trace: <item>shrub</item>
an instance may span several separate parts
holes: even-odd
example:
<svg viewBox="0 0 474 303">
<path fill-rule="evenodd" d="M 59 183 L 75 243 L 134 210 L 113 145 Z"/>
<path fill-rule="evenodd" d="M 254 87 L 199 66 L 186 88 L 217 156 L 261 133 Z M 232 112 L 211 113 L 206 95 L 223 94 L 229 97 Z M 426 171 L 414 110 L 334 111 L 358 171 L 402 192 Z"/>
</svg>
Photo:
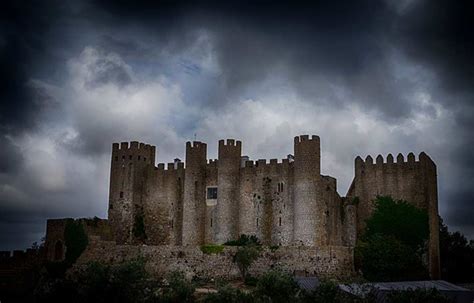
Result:
<svg viewBox="0 0 474 303">
<path fill-rule="evenodd" d="M 236 240 L 227 241 L 224 245 L 231 246 L 246 246 L 253 245 L 257 246 L 261 245 L 261 244 L 258 238 L 254 235 L 249 236 L 244 234 L 243 234 Z"/>
<path fill-rule="evenodd" d="M 202 300 L 206 303 L 223 303 L 221 302 L 230 303 L 250 303 L 255 301 L 252 295 L 244 292 L 239 289 L 228 286 L 223 287 L 219 288 L 217 293 L 213 293 L 209 294 Z"/>
<path fill-rule="evenodd" d="M 245 246 L 238 249 L 233 258 L 233 262 L 237 264 L 243 280 L 245 280 L 246 277 L 249 269 L 253 262 L 257 259 L 259 255 L 259 251 L 256 247 L 252 246 Z"/>
<path fill-rule="evenodd" d="M 257 283 L 255 293 L 257 297 L 265 301 L 268 301 L 276 303 L 282 302 L 293 302 L 295 299 L 298 292 L 299 288 L 297 284 L 291 276 L 285 273 L 278 271 L 269 271 L 260 277 Z"/>
<path fill-rule="evenodd" d="M 179 272 L 172 272 L 168 277 L 169 284 L 168 288 L 164 291 L 162 296 L 160 302 L 193 302 L 193 296 L 195 289 L 194 284 L 186 280 L 183 273 Z"/>
<path fill-rule="evenodd" d="M 205 244 L 200 247 L 201 251 L 205 254 L 216 254 L 220 253 L 224 250 L 225 246 L 224 245 L 212 244 Z"/>
</svg>

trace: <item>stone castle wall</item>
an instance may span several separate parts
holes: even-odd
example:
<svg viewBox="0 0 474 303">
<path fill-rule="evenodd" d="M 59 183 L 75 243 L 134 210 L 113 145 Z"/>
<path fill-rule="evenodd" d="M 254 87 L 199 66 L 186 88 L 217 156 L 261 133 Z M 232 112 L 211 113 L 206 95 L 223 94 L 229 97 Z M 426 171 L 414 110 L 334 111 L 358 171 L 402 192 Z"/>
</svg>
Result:
<svg viewBox="0 0 474 303">
<path fill-rule="evenodd" d="M 216 279 L 220 278 L 229 280 L 239 278 L 240 274 L 236 265 L 232 260 L 237 247 L 226 247 L 223 252 L 216 254 L 205 254 L 196 246 L 175 246 L 163 245 L 157 246 L 119 245 L 111 241 L 102 241 L 95 237 L 91 237 L 89 246 L 80 257 L 76 263 L 76 268 L 93 261 L 97 261 L 105 263 L 116 263 L 139 257 L 144 257 L 146 261 L 146 268 L 154 277 L 162 278 L 173 271 L 179 271 L 185 273 L 189 278 L 198 277 L 202 279 Z M 263 248 L 258 259 L 252 265 L 249 273 L 255 277 L 272 269 L 278 269 L 293 273 L 316 275 L 320 277 L 348 277 L 354 273 L 352 257 L 353 249 L 349 247 L 335 246 L 326 246 L 320 248 L 299 246 L 301 247 L 281 247 L 273 251 L 267 248 Z"/>
<path fill-rule="evenodd" d="M 390 195 L 397 199 L 403 199 L 429 211 L 430 220 L 430 269 L 433 278 L 437 276 L 439 267 L 437 189 L 436 165 L 425 153 L 420 154 L 418 162 L 411 153 L 406 162 L 400 154 L 395 162 L 390 154 L 385 162 L 380 155 L 375 164 L 369 155 L 364 162 L 359 156 L 355 161 L 355 176 L 346 198 L 340 197 L 337 191 L 337 182 L 334 177 L 320 175 L 320 137 L 303 135 L 294 138 L 294 159 L 283 159 L 280 163 L 277 159 L 252 161 L 242 160 L 242 143 L 231 139 L 218 141 L 218 159 L 207 161 L 207 144 L 200 142 L 187 142 L 186 147 L 186 166 L 181 162 L 162 164 L 155 165 L 155 147 L 136 142 L 113 145 L 109 207 L 109 218 L 117 243 L 121 244 L 174 245 L 194 246 L 206 243 L 221 243 L 235 239 L 241 234 L 255 235 L 266 245 L 293 246 L 314 246 L 320 248 L 328 246 L 354 246 L 358 235 L 363 231 L 365 221 L 373 211 L 372 201 L 378 195 Z M 140 218 L 144 223 L 144 236 L 137 238 L 135 231 Z M 207 196 L 208 188 L 217 188 L 217 200 Z M 354 206 L 352 202 L 355 197 L 359 198 L 360 204 Z"/>
<path fill-rule="evenodd" d="M 358 197 L 359 203 L 357 206 L 357 231 L 359 235 L 363 231 L 365 220 L 370 216 L 374 209 L 373 200 L 379 195 L 391 196 L 395 199 L 400 199 L 408 201 L 418 207 L 428 211 L 429 219 L 430 236 L 429 243 L 429 260 L 431 277 L 439 277 L 439 225 L 437 191 L 437 185 L 436 164 L 423 152 L 419 154 L 419 159 L 417 162 L 413 153 L 408 154 L 406 162 L 403 155 L 399 154 L 395 163 L 392 154 L 387 155 L 386 163 L 381 155 L 377 156 L 375 165 L 371 156 L 367 156 L 365 161 L 358 157 L 355 160 L 355 177 L 347 195 L 348 198 Z"/>
<path fill-rule="evenodd" d="M 169 163 L 166 170 L 163 164 L 154 165 L 154 147 L 134 142 L 129 147 L 127 143 L 113 144 L 109 210 L 109 218 L 115 232 L 117 242 L 125 244 L 144 243 L 151 245 L 199 245 L 205 243 L 221 243 L 238 238 L 240 234 L 256 235 L 265 245 L 305 245 L 309 246 L 348 245 L 344 240 L 351 237 L 343 234 L 351 230 L 344 227 L 345 208 L 336 189 L 336 179 L 320 175 L 320 139 L 316 136 L 300 136 L 295 138 L 295 162 L 285 159 L 279 163 L 277 159 L 252 161 L 241 161 L 242 142 L 230 139 L 219 141 L 218 159 L 207 162 L 207 145 L 201 142 L 187 142 L 186 147 L 186 163 Z M 138 218 L 144 221 L 145 237 L 137 238 L 135 231 Z M 208 199 L 206 190 L 210 187 L 217 188 L 217 199 Z"/>
</svg>

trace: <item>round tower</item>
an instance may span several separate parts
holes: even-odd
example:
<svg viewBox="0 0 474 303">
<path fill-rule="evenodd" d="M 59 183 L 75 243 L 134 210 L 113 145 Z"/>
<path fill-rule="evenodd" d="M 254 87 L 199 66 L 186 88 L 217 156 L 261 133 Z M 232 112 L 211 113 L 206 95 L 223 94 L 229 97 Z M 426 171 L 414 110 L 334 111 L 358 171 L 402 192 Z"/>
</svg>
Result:
<svg viewBox="0 0 474 303">
<path fill-rule="evenodd" d="M 308 246 L 319 245 L 322 241 L 321 236 L 325 234 L 322 228 L 319 218 L 321 217 L 323 210 L 318 207 L 322 201 L 318 194 L 318 190 L 320 186 L 320 138 L 316 136 L 309 137 L 308 135 L 294 137 L 294 233 L 294 241 L 296 245 L 303 245 Z"/>
<path fill-rule="evenodd" d="M 155 147 L 147 144 L 132 141 L 129 146 L 129 142 L 114 143 L 112 147 L 111 171 L 110 184 L 108 218 L 114 233 L 115 241 L 120 244 L 128 243 L 132 243 L 136 240 L 133 231 L 133 227 L 136 220 L 140 220 L 141 215 L 143 221 L 143 206 L 142 202 L 145 189 L 146 167 L 150 165 L 154 166 L 155 162 Z"/>
<path fill-rule="evenodd" d="M 185 167 L 183 210 L 183 245 L 199 245 L 204 243 L 204 233 L 206 209 L 206 188 L 205 179 L 207 159 L 207 144 L 195 141 L 186 143 L 186 169 Z"/>
<path fill-rule="evenodd" d="M 220 139 L 218 147 L 218 174 L 217 179 L 218 187 L 216 211 L 216 238 L 217 243 L 223 243 L 229 240 L 238 238 L 238 224 L 239 220 L 238 213 L 240 182 L 241 142 L 230 139 L 226 141 Z"/>
</svg>

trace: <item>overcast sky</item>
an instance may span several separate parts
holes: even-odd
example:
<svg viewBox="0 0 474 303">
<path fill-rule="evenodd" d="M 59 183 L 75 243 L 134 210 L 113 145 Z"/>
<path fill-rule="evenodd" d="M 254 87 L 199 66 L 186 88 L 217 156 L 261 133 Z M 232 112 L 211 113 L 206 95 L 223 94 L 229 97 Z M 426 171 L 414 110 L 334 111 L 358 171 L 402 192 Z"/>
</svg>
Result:
<svg viewBox="0 0 474 303">
<path fill-rule="evenodd" d="M 338 178 L 338 193 L 345 195 L 353 176 L 353 161 L 356 156 L 419 153 L 424 150 L 438 165 L 439 212 L 451 230 L 459 230 L 474 239 L 474 6 L 472 1 L 379 1 L 367 0 L 332 4 L 312 2 L 311 6 L 296 2 L 275 4 L 270 2 L 229 4 L 202 2 L 156 4 L 120 1 L 79 2 L 69 1 L 12 1 L 2 4 L 0 22 L 0 250 L 25 248 L 44 236 L 46 218 L 107 216 L 111 144 L 115 142 L 135 140 L 157 145 L 157 162 L 170 162 L 176 157 L 184 159 L 185 142 L 194 138 L 208 143 L 208 158 L 216 158 L 218 139 L 235 138 L 243 141 L 243 153 L 253 158 L 283 158 L 293 151 L 293 136 L 301 134 L 318 134 L 322 139 L 322 173 Z"/>
</svg>

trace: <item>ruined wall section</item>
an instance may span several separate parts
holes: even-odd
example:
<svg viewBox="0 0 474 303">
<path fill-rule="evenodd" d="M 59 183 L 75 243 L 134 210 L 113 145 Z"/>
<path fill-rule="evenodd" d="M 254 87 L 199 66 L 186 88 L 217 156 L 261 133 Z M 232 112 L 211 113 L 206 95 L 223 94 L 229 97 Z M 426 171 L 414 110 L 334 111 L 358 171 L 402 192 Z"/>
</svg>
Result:
<svg viewBox="0 0 474 303">
<path fill-rule="evenodd" d="M 241 142 L 230 139 L 226 142 L 220 139 L 218 147 L 218 192 L 216 210 L 216 230 L 217 232 L 215 238 L 217 243 L 224 243 L 229 240 L 236 239 L 238 236 L 239 208 L 240 174 L 241 152 Z"/>
<path fill-rule="evenodd" d="M 110 223 L 114 230 L 114 234 L 115 238 L 118 243 L 133 243 L 137 242 L 133 235 L 133 226 L 137 217 L 143 216 L 143 212 L 146 178 L 146 167 L 150 165 L 154 166 L 155 162 L 155 147 L 134 141 L 132 141 L 129 146 L 128 142 L 114 143 L 112 149 L 111 170 L 109 200 L 109 217 Z"/>
<path fill-rule="evenodd" d="M 160 163 L 157 167 L 149 166 L 147 170 L 147 181 L 145 193 L 146 194 L 144 212 L 144 217 L 146 237 L 146 243 L 150 245 L 162 245 L 166 244 L 173 245 L 181 245 L 182 241 L 183 202 L 184 174 L 184 163 L 181 162 L 177 163 L 167 163 L 167 170 L 164 163 Z"/>
<path fill-rule="evenodd" d="M 184 190 L 183 217 L 183 245 L 199 245 L 204 243 L 205 237 L 206 211 L 206 176 L 207 154 L 207 144 L 195 141 L 186 143 L 186 164 Z"/>
<path fill-rule="evenodd" d="M 414 153 L 409 153 L 405 162 L 403 155 L 399 154 L 395 163 L 392 155 L 388 154 L 385 164 L 382 155 L 377 156 L 375 165 L 371 156 L 367 156 L 365 161 L 358 157 L 355 160 L 355 177 L 347 197 L 359 197 L 359 203 L 357 207 L 357 231 L 359 235 L 364 229 L 366 219 L 369 218 L 374 209 L 373 201 L 377 195 L 389 195 L 396 199 L 402 199 L 414 204 L 416 206 L 427 210 L 429 215 L 430 234 L 429 253 L 429 263 L 431 277 L 435 278 L 439 277 L 439 240 L 437 186 L 436 166 L 432 160 L 423 152 L 419 156 L 419 161 L 416 161 Z"/>
<path fill-rule="evenodd" d="M 327 220 L 326 213 L 327 209 L 326 204 L 322 197 L 322 182 L 320 172 L 320 138 L 312 135 L 311 140 L 308 135 L 303 135 L 294 138 L 294 152 L 295 156 L 294 165 L 294 240 L 296 245 L 315 246 L 323 246 L 328 244 L 328 239 L 326 231 Z"/>
</svg>

